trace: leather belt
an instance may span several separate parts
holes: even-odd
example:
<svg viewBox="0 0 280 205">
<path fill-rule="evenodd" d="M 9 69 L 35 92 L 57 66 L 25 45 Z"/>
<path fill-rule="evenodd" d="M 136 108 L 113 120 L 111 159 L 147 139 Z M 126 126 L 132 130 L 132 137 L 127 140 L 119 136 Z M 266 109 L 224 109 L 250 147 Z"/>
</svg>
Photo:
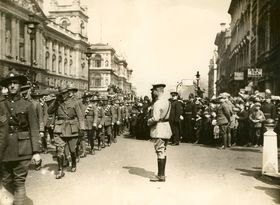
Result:
<svg viewBox="0 0 280 205">
<path fill-rule="evenodd" d="M 58 117 L 58 120 L 73 120 L 77 118 L 70 118 L 64 117 L 66 118 L 60 117 Z"/>
<path fill-rule="evenodd" d="M 160 119 L 159 122 L 169 122 L 169 119 Z"/>
<path fill-rule="evenodd" d="M 18 126 L 9 126 L 9 133 L 20 132 L 26 132 L 30 130 L 27 128 L 22 128 Z"/>
</svg>

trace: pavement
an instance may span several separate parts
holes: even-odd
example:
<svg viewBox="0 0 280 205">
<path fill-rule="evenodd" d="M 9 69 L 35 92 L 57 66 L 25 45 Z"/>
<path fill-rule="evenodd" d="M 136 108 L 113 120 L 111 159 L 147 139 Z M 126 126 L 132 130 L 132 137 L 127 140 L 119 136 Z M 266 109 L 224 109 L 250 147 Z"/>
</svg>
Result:
<svg viewBox="0 0 280 205">
<path fill-rule="evenodd" d="M 183 205 L 187 204 L 196 205 L 246 205 L 250 204 L 259 205 L 269 205 L 280 204 L 280 185 L 277 180 L 269 180 L 261 176 L 262 156 L 261 148 L 234 147 L 230 149 L 222 150 L 207 146 L 182 143 L 178 146 L 168 146 L 167 150 L 168 154 L 166 171 L 167 179 L 165 183 L 153 183 L 148 180 L 157 170 L 157 164 L 152 142 L 132 139 L 127 136 L 120 136 L 117 143 L 100 151 L 96 151 L 96 155 L 89 155 L 80 161 L 76 173 L 66 172 L 66 176 L 60 180 L 55 180 L 56 164 L 51 154 L 42 155 L 43 161 L 43 168 L 39 171 L 31 170 L 28 176 L 26 186 L 27 186 L 28 204 L 43 205 L 90 205 L 94 204 L 109 205 L 172 205 L 178 204 Z"/>
</svg>

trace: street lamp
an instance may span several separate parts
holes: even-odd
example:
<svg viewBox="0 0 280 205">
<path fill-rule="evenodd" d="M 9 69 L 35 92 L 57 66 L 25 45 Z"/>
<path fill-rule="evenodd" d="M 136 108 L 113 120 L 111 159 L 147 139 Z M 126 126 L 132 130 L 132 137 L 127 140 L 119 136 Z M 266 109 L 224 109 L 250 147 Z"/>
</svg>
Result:
<svg viewBox="0 0 280 205">
<path fill-rule="evenodd" d="M 27 71 L 27 77 L 28 75 L 30 79 L 33 83 L 35 81 L 36 77 L 33 70 L 33 43 L 36 39 L 36 29 L 39 22 L 38 22 L 34 20 L 34 16 L 33 14 L 29 14 L 29 18 L 30 20 L 25 22 L 25 23 L 27 26 L 27 31 L 30 36 L 31 53 L 30 54 L 30 69 L 31 70 Z"/>
<path fill-rule="evenodd" d="M 200 75 L 200 74 L 198 70 L 196 74 L 195 77 L 196 75 L 197 87 L 199 87 Z"/>
<path fill-rule="evenodd" d="M 94 53 L 90 47 L 87 49 L 87 52 L 85 52 L 86 58 L 87 56 L 88 66 L 88 91 L 90 91 L 90 68 L 91 58 L 93 54 Z"/>
</svg>

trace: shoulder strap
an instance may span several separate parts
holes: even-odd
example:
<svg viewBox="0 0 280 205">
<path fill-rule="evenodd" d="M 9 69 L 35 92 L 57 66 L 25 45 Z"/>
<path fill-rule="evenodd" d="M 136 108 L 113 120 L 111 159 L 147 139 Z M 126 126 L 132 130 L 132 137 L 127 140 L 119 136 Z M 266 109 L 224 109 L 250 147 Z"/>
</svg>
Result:
<svg viewBox="0 0 280 205">
<path fill-rule="evenodd" d="M 161 120 L 168 120 L 166 118 L 170 110 L 171 106 L 171 102 L 169 102 L 169 106 L 167 111 L 165 115 Z"/>
</svg>

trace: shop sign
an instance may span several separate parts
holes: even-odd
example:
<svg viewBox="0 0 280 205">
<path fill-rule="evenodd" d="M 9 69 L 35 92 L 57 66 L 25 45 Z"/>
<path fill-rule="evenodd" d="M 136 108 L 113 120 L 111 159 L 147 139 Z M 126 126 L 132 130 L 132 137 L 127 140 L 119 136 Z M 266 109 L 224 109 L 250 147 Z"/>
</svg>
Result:
<svg viewBox="0 0 280 205">
<path fill-rule="evenodd" d="M 255 68 L 253 69 L 248 69 L 248 77 L 251 78 L 262 77 L 262 69 L 260 68 Z"/>
<path fill-rule="evenodd" d="M 244 72 L 234 72 L 234 80 L 239 81 L 240 81 L 244 80 Z"/>
</svg>

